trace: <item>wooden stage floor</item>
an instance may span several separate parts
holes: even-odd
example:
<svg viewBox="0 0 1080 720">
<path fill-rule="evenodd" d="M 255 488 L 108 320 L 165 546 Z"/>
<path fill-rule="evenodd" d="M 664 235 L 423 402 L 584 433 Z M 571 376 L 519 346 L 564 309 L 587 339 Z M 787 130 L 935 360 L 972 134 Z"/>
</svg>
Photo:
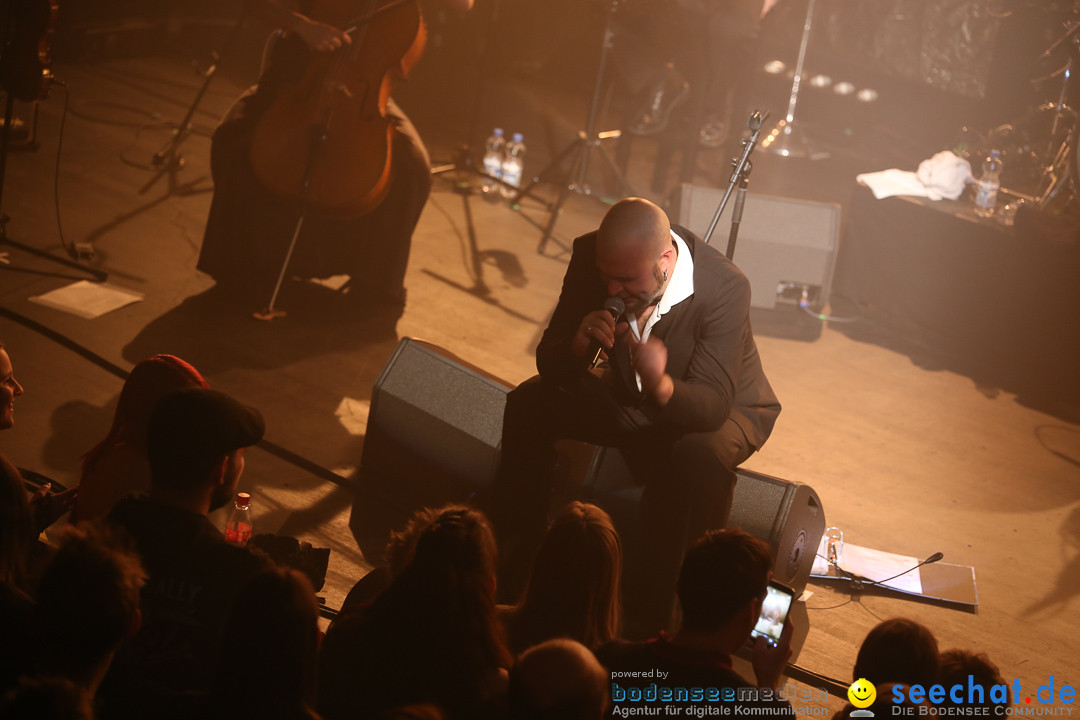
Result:
<svg viewBox="0 0 1080 720">
<path fill-rule="evenodd" d="M 60 210 L 68 242 L 93 242 L 96 266 L 109 270 L 111 282 L 146 294 L 144 300 L 89 322 L 28 300 L 81 276 L 8 247 L 11 262 L 40 272 L 0 267 L 0 333 L 27 393 L 17 402 L 17 426 L 0 437 L 0 449 L 18 463 L 72 485 L 77 481 L 80 455 L 105 435 L 122 381 L 95 359 L 126 368 L 158 351 L 180 355 L 201 369 L 212 384 L 259 408 L 267 419 L 267 439 L 333 473 L 334 481 L 260 448 L 249 452 L 242 485 L 253 492 L 257 530 L 289 534 L 333 550 L 325 597 L 332 608 L 369 566 L 348 526 L 354 496 L 348 480 L 359 461 L 372 385 L 398 338 L 370 336 L 360 322 L 328 317 L 315 290 L 293 293 L 290 317 L 267 325 L 250 319 L 245 308 L 222 306 L 205 293 L 213 283 L 194 269 L 210 198 L 208 137 L 197 133 L 182 148 L 187 164 L 177 178 L 190 185 L 170 195 L 164 178 L 140 195 L 153 173 L 144 167 L 169 134 L 160 121 L 180 119 L 199 82 L 178 62 L 150 58 L 60 67 L 71 93 L 59 173 Z M 857 341 L 826 324 L 815 340 L 787 339 L 780 333 L 758 336 L 763 362 L 784 408 L 770 442 L 746 464 L 754 470 L 810 484 L 821 497 L 829 524 L 841 527 L 851 543 L 922 558 L 941 550 L 947 561 L 975 566 L 980 604 L 976 614 L 871 592 L 852 599 L 843 591 L 811 583 L 808 636 L 798 659 L 799 666 L 848 682 L 857 647 L 870 627 L 891 616 L 910 616 L 933 628 L 942 646 L 986 651 L 1005 675 L 1031 689 L 1051 681 L 1076 685 L 1080 644 L 1075 628 L 1080 590 L 1080 426 L 1018 403 L 1014 395 L 876 344 Z M 595 227 L 605 208 L 593 200 L 572 197 L 545 254 L 535 252 L 544 210 L 532 202 L 520 211 L 455 193 L 453 181 L 439 179 L 414 239 L 408 278 L 409 301 L 397 335 L 427 339 L 501 378 L 517 383 L 534 373 L 532 352 L 559 291 L 569 238 Z M 52 194 L 63 94 L 58 89 L 41 110 L 39 150 L 11 154 L 3 199 L 12 239 L 60 253 Z M 215 82 L 195 119 L 201 129 L 210 129 L 240 89 L 225 79 Z M 818 195 L 829 193 L 808 168 L 770 161 L 754 174 L 775 174 L 781 187 L 813 186 Z M 554 120 L 557 138 L 571 139 L 575 116 Z M 537 142 L 530 163 L 551 152 Z"/>
</svg>

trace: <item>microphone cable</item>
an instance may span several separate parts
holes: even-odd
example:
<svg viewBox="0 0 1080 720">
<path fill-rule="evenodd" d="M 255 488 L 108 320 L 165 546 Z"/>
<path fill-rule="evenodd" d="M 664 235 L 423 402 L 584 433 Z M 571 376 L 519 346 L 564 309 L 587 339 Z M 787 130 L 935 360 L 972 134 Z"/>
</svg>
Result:
<svg viewBox="0 0 1080 720">
<path fill-rule="evenodd" d="M 852 582 L 853 588 L 856 592 L 863 590 L 867 586 L 879 586 L 883 587 L 885 583 L 914 571 L 925 565 L 935 563 L 943 559 L 943 552 L 936 552 L 924 560 L 914 566 L 894 575 L 881 580 L 872 580 L 856 574 L 842 568 L 837 564 L 835 560 L 828 560 L 831 566 L 839 572 L 843 578 Z"/>
</svg>

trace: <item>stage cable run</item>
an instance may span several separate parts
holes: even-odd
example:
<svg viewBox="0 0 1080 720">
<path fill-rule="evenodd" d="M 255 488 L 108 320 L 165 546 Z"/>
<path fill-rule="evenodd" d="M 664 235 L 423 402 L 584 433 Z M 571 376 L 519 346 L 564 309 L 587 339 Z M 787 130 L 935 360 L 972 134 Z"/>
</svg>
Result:
<svg viewBox="0 0 1080 720">
<path fill-rule="evenodd" d="M 69 111 L 70 91 L 66 83 L 59 79 L 53 78 L 52 83 L 63 88 L 64 92 L 64 100 L 58 135 L 54 172 L 54 179 L 53 188 L 56 223 L 61 246 L 70 257 L 77 259 L 79 255 L 77 246 L 66 241 L 63 230 L 61 218 L 61 211 L 59 191 L 59 180 L 62 149 L 67 116 Z M 89 254 L 93 254 L 92 245 Z"/>
</svg>

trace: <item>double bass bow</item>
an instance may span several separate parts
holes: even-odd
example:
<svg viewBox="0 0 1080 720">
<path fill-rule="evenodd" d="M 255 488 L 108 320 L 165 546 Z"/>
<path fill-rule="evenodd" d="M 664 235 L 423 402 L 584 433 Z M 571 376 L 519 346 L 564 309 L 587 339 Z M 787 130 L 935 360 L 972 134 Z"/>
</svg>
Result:
<svg viewBox="0 0 1080 720">
<path fill-rule="evenodd" d="M 336 218 L 356 218 L 372 210 L 385 198 L 391 179 L 392 122 L 385 113 L 394 82 L 406 78 L 422 52 L 427 35 L 416 0 L 315 0 L 307 17 L 347 31 L 353 41 L 332 52 L 312 53 L 306 70 L 297 82 L 282 87 L 255 125 L 250 152 L 251 166 L 257 180 L 275 195 L 300 198 L 305 206 Z"/>
</svg>

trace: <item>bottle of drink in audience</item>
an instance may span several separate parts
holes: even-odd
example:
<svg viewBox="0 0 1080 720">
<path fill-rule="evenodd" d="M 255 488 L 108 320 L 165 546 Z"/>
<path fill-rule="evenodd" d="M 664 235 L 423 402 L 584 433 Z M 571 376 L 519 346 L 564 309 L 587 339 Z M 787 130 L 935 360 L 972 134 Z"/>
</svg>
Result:
<svg viewBox="0 0 1080 720">
<path fill-rule="evenodd" d="M 225 526 L 225 539 L 230 542 L 242 545 L 246 545 L 252 534 L 252 525 L 250 505 L 251 498 L 249 493 L 240 492 L 236 495 L 234 507 L 229 516 Z"/>
<path fill-rule="evenodd" d="M 521 133 L 514 133 L 510 142 L 506 144 L 502 166 L 502 176 L 503 184 L 501 188 L 502 193 L 505 198 L 511 198 L 517 194 L 517 190 L 521 185 L 523 173 L 523 163 L 526 150 Z"/>
<path fill-rule="evenodd" d="M 994 214 L 997 203 L 997 198 L 1001 183 L 1000 176 L 1003 165 L 999 150 L 992 150 L 984 160 L 982 174 L 976 182 L 975 209 L 976 215 L 980 217 L 989 217 Z"/>
<path fill-rule="evenodd" d="M 495 128 L 492 135 L 486 140 L 485 153 L 483 159 L 483 172 L 485 176 L 482 182 L 482 191 L 486 197 L 493 199 L 498 198 L 500 185 L 494 178 L 501 177 L 505 145 L 504 132 L 502 128 Z"/>
</svg>

